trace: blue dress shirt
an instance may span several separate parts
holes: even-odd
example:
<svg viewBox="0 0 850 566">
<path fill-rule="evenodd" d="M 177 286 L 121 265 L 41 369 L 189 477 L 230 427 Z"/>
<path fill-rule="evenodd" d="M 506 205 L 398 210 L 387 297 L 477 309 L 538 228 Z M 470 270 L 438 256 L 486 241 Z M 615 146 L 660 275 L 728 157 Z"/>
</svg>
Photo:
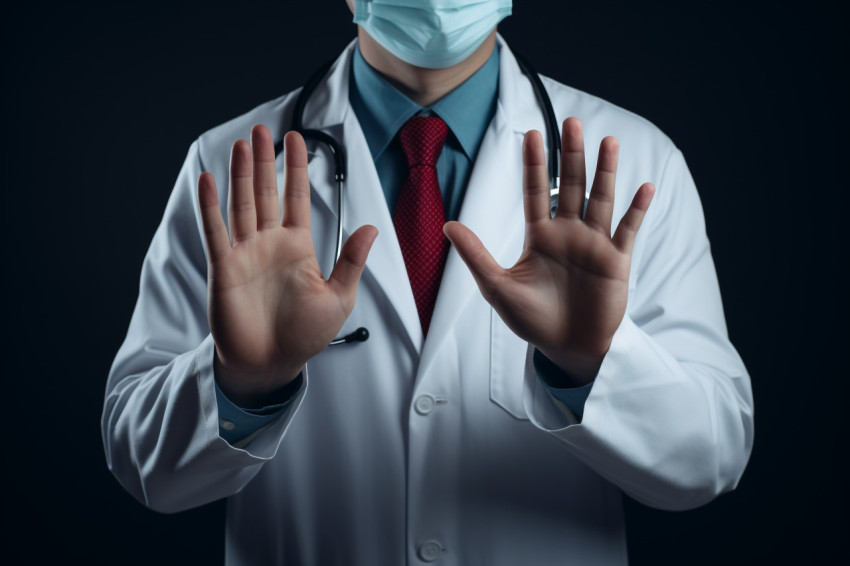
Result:
<svg viewBox="0 0 850 566">
<path fill-rule="evenodd" d="M 394 140 L 402 126 L 414 115 L 437 115 L 448 125 L 450 132 L 437 162 L 438 181 L 442 191 L 447 220 L 457 220 L 465 191 L 479 147 L 496 109 L 498 98 L 499 58 L 497 49 L 480 69 L 459 86 L 428 108 L 422 107 L 395 88 L 365 61 L 358 47 L 353 57 L 349 100 L 362 129 L 371 153 L 391 215 L 408 172 L 408 164 L 400 143 Z"/>
<path fill-rule="evenodd" d="M 450 132 L 436 165 L 439 184 L 442 191 L 447 220 L 457 220 L 474 162 L 485 133 L 495 113 L 498 100 L 499 53 L 496 47 L 486 63 L 462 84 L 429 107 L 422 107 L 399 91 L 365 61 L 358 46 L 353 56 L 349 94 L 349 100 L 362 129 L 374 161 L 389 210 L 393 211 L 408 171 L 407 161 L 396 135 L 404 123 L 413 115 L 437 115 L 447 123 Z M 300 387 L 300 375 L 297 387 L 292 387 L 292 396 L 281 404 L 254 410 L 245 410 L 230 402 L 216 385 L 216 397 L 219 410 L 220 436 L 231 443 L 243 441 L 276 419 L 291 402 Z M 580 421 L 592 384 L 579 387 L 570 386 L 569 377 L 557 366 L 536 350 L 533 361 L 538 376 L 556 398 L 566 405 Z"/>
</svg>

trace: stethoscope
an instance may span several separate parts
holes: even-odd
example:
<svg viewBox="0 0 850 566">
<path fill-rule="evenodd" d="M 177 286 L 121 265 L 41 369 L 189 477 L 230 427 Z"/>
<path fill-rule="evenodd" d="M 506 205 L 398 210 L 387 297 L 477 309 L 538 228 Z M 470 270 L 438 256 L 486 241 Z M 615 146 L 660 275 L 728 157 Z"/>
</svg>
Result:
<svg viewBox="0 0 850 566">
<path fill-rule="evenodd" d="M 342 245 L 342 234 L 344 222 L 343 192 L 347 169 L 347 164 L 344 149 L 333 137 L 322 131 L 313 129 L 303 129 L 303 114 L 308 100 L 318 85 L 328 72 L 334 61 L 331 60 L 319 68 L 308 80 L 303 87 L 296 101 L 289 130 L 298 132 L 306 142 L 310 140 L 325 144 L 333 156 L 334 164 L 334 176 L 337 186 L 337 229 L 334 259 L 334 265 L 339 258 Z M 544 115 L 549 159 L 548 165 L 550 181 L 550 212 L 553 217 L 558 207 L 559 165 L 561 142 L 559 130 L 551 101 L 538 75 L 527 61 L 518 54 L 514 54 L 521 71 L 531 82 L 534 93 Z M 370 335 L 366 328 L 360 327 L 350 334 L 336 338 L 329 345 L 331 346 L 355 342 L 365 342 Z M 275 154 L 276 158 L 283 150 L 283 137 L 275 145 Z"/>
</svg>

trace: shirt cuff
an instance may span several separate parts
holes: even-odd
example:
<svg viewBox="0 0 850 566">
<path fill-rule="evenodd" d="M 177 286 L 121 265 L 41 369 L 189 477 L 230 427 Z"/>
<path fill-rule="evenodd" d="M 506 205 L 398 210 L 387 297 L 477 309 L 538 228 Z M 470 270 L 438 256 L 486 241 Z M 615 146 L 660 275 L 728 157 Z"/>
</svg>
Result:
<svg viewBox="0 0 850 566">
<path fill-rule="evenodd" d="M 583 386 L 563 386 L 571 381 L 569 375 L 554 363 L 542 354 L 539 350 L 534 349 L 533 364 L 538 378 L 548 389 L 550 393 L 570 410 L 580 422 L 583 416 L 584 406 L 593 386 L 593 381 Z"/>
<path fill-rule="evenodd" d="M 304 381 L 302 373 L 286 387 L 288 395 L 286 400 L 278 404 L 268 406 L 257 409 L 243 409 L 234 404 L 221 390 L 215 381 L 215 392 L 219 418 L 219 436 L 231 444 L 235 444 L 254 434 L 270 424 L 281 415 L 296 397 Z"/>
</svg>

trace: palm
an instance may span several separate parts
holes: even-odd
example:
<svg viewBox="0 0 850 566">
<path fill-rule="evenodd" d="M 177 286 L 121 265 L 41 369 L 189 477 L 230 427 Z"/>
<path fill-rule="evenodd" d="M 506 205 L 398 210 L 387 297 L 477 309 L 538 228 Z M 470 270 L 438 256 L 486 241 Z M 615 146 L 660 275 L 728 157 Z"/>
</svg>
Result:
<svg viewBox="0 0 850 566">
<path fill-rule="evenodd" d="M 585 190 L 584 155 L 580 124 L 575 118 L 564 122 L 560 203 L 556 218 L 550 218 L 548 181 L 539 134 L 527 136 L 523 151 L 526 229 L 524 250 L 516 264 L 507 270 L 499 267 L 471 231 L 453 222 L 447 228 L 447 233 L 472 272 L 485 297 L 511 329 L 581 381 L 590 379 L 610 346 L 611 340 L 625 313 L 632 246 L 636 232 L 652 197 L 653 185 L 642 186 L 614 235 L 610 235 L 617 153 L 617 141 L 607 137 L 601 145 L 598 168 L 585 217 L 581 216 Z"/>
<path fill-rule="evenodd" d="M 585 352 L 597 356 L 592 338 L 599 335 L 612 335 L 624 313 L 627 290 L 629 262 L 611 243 L 610 238 L 588 227 L 578 218 L 555 218 L 551 224 L 531 230 L 527 247 L 515 265 L 508 270 L 498 291 L 504 298 L 497 310 L 505 322 L 526 340 L 536 345 L 553 346 L 578 354 Z M 583 321 L 580 325 L 572 321 Z"/>
<path fill-rule="evenodd" d="M 241 367 L 279 367 L 289 359 L 300 363 L 301 352 L 318 352 L 331 341 L 348 314 L 346 308 L 329 288 L 323 278 L 314 254 L 309 231 L 279 227 L 258 233 L 254 238 L 233 247 L 229 256 L 214 269 L 210 282 L 211 299 L 209 307 L 211 328 L 217 347 L 231 363 Z M 311 327 L 321 320 L 315 333 L 304 334 L 303 329 Z"/>
<path fill-rule="evenodd" d="M 298 134 L 288 134 L 285 139 L 286 170 L 282 220 L 279 211 L 273 144 L 267 127 L 257 126 L 252 131 L 252 147 L 240 140 L 234 144 L 231 162 L 231 188 L 228 210 L 230 235 L 221 216 L 214 178 L 206 172 L 199 178 L 199 199 L 209 258 L 208 313 L 211 331 L 216 345 L 216 377 L 223 390 L 233 399 L 251 403 L 291 382 L 307 361 L 327 346 L 352 310 L 358 284 L 369 250 L 377 232 L 373 227 L 361 227 L 349 237 L 328 280 L 323 279 L 315 254 L 310 229 L 310 192 L 305 144 Z"/>
</svg>

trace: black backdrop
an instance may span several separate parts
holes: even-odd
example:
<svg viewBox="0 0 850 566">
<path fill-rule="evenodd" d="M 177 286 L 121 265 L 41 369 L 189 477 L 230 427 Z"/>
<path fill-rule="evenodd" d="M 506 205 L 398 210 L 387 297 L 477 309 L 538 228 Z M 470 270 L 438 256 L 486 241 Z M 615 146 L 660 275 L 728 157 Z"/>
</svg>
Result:
<svg viewBox="0 0 850 566">
<path fill-rule="evenodd" d="M 355 33 L 343 0 L 292 2 L 268 0 L 114 3 L 102 2 L 42 4 L 3 17 L 3 198 L 4 262 L 3 455 L 6 479 L 4 553 L 26 563 L 215 564 L 223 561 L 223 502 L 169 517 L 146 510 L 122 490 L 105 467 L 99 429 L 104 384 L 110 363 L 122 340 L 134 304 L 141 262 L 189 144 L 202 132 L 300 84 L 318 64 L 336 55 Z M 846 447 L 847 353 L 846 233 L 847 177 L 840 174 L 847 161 L 847 39 L 839 13 L 817 3 L 676 2 L 666 6 L 629 2 L 516 0 L 515 14 L 500 26 L 504 37 L 542 72 L 640 114 L 663 129 L 683 151 L 701 192 L 731 335 L 751 372 L 756 402 L 756 440 L 752 460 L 737 490 L 696 511 L 662 513 L 626 500 L 630 554 L 633 565 L 711 564 L 830 563 L 848 554 L 842 537 L 847 527 Z"/>
</svg>

